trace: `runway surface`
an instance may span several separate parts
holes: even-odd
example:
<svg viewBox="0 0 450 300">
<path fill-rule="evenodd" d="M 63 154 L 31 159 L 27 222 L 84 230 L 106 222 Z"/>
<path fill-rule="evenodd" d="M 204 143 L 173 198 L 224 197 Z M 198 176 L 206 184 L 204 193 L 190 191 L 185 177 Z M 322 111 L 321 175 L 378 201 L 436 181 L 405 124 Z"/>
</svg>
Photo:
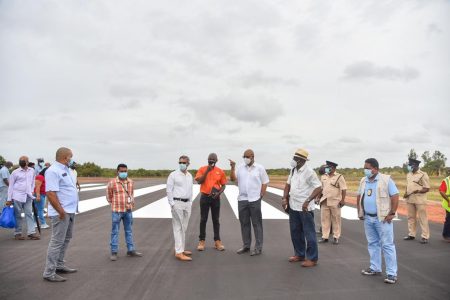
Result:
<svg viewBox="0 0 450 300">
<path fill-rule="evenodd" d="M 365 277 L 360 274 L 360 270 L 370 265 L 363 225 L 356 217 L 356 209 L 347 206 L 344 213 L 341 245 L 324 244 L 319 246 L 319 265 L 314 268 L 302 268 L 299 263 L 290 263 L 286 260 L 293 252 L 289 231 L 288 217 L 280 208 L 280 190 L 270 188 L 262 204 L 264 233 L 263 255 L 252 257 L 247 254 L 239 255 L 235 252 L 241 245 L 240 226 L 237 217 L 236 186 L 228 186 L 221 200 L 221 238 L 227 250 L 220 252 L 213 248 L 211 219 L 207 225 L 206 249 L 203 253 L 195 250 L 198 241 L 200 214 L 198 196 L 194 202 L 187 235 L 187 250 L 193 250 L 193 262 L 176 261 L 173 255 L 173 238 L 170 211 L 166 197 L 164 180 L 136 181 L 136 208 L 134 212 L 134 238 L 137 250 L 145 254 L 140 258 L 127 258 L 122 226 L 120 234 L 119 260 L 115 262 L 109 260 L 109 244 L 111 225 L 111 212 L 105 198 L 105 185 L 100 183 L 84 186 L 80 196 L 80 213 L 76 216 L 74 234 L 66 255 L 67 266 L 79 269 L 77 273 L 64 275 L 68 280 L 62 283 L 50 283 L 43 280 L 42 276 L 51 229 L 43 230 L 41 241 L 14 241 L 13 230 L 0 228 L 0 299 L 163 299 L 441 299 L 450 299 L 450 244 L 441 241 L 442 224 L 430 224 L 431 236 L 429 245 L 423 245 L 417 241 L 402 241 L 407 229 L 406 220 L 401 218 L 394 223 L 399 269 L 398 283 L 394 285 L 383 284 L 384 276 Z M 316 227 L 320 226 L 320 213 L 316 211 Z"/>
</svg>

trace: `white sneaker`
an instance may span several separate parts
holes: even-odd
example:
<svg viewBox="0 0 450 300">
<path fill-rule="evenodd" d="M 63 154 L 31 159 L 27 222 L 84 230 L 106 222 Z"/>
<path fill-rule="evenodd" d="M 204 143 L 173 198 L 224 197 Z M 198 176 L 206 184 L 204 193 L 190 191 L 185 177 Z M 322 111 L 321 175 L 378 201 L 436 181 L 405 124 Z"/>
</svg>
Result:
<svg viewBox="0 0 450 300">
<path fill-rule="evenodd" d="M 47 229 L 51 227 L 47 224 L 45 224 L 41 225 L 42 230 L 43 229 Z"/>
</svg>

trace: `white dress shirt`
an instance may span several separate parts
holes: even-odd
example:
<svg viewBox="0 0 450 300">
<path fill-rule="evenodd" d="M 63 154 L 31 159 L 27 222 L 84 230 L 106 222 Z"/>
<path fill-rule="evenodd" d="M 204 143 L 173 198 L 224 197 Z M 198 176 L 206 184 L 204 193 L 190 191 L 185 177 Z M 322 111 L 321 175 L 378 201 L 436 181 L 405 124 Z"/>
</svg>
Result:
<svg viewBox="0 0 450 300">
<path fill-rule="evenodd" d="M 295 168 L 293 172 L 291 172 L 286 183 L 290 184 L 290 189 L 289 196 L 290 194 L 289 204 L 290 208 L 296 211 L 302 211 L 303 204 L 312 193 L 315 188 L 321 187 L 321 183 L 317 175 L 314 170 L 305 164 L 298 170 Z M 310 211 L 314 210 L 315 205 L 313 200 L 309 203 L 308 210 Z"/>
<path fill-rule="evenodd" d="M 269 184 L 269 178 L 265 169 L 263 166 L 256 163 L 254 163 L 250 166 L 243 164 L 239 165 L 236 171 L 236 175 L 239 189 L 238 201 L 246 201 L 253 202 L 259 200 L 261 196 L 261 188 L 263 184 Z"/>
<path fill-rule="evenodd" d="M 174 170 L 169 176 L 167 180 L 167 184 L 166 189 L 167 193 L 167 197 L 170 205 L 173 206 L 175 202 L 174 198 L 189 199 L 189 202 L 192 202 L 193 190 L 193 180 L 192 175 L 187 171 L 186 174 L 179 170 Z"/>
</svg>

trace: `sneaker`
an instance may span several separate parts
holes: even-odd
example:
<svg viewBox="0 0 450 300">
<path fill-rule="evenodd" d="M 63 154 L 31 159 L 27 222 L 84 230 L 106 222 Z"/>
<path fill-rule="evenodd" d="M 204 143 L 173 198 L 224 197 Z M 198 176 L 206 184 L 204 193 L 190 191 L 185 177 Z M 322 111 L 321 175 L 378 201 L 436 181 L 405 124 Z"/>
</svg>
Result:
<svg viewBox="0 0 450 300">
<path fill-rule="evenodd" d="M 382 272 L 377 272 L 371 269 L 372 268 L 368 268 L 366 269 L 361 271 L 361 274 L 364 275 L 372 276 L 375 275 L 380 275 L 381 273 Z"/>
<path fill-rule="evenodd" d="M 322 238 L 317 242 L 320 243 L 328 243 L 329 239 L 328 241 L 328 238 Z"/>
<path fill-rule="evenodd" d="M 51 227 L 47 224 L 42 224 L 41 227 L 41 229 L 47 229 Z"/>
<path fill-rule="evenodd" d="M 198 245 L 197 248 L 198 251 L 204 251 L 205 249 L 205 242 L 204 240 L 200 240 Z"/>
<path fill-rule="evenodd" d="M 420 242 L 422 244 L 427 244 L 428 243 L 428 239 L 424 238 L 422 238 Z"/>
<path fill-rule="evenodd" d="M 132 251 L 127 251 L 127 256 L 130 257 L 142 257 L 143 255 L 143 254 L 134 250 Z"/>
<path fill-rule="evenodd" d="M 384 280 L 385 283 L 391 284 L 395 284 L 397 281 L 397 277 L 392 275 L 387 275 L 385 279 Z"/>
<path fill-rule="evenodd" d="M 112 254 L 111 252 L 110 260 L 112 261 L 116 261 L 117 259 L 117 253 L 113 252 Z"/>
<path fill-rule="evenodd" d="M 413 240 L 416 238 L 414 237 L 409 235 L 407 236 L 406 236 L 402 239 L 405 240 Z"/>
</svg>

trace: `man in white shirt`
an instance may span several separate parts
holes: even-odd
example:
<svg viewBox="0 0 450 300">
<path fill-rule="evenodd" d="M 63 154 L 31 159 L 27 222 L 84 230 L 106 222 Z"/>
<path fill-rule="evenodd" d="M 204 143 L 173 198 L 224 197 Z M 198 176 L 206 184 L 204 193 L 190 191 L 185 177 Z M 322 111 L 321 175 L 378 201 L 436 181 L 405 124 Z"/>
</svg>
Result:
<svg viewBox="0 0 450 300">
<path fill-rule="evenodd" d="M 167 195 L 168 201 L 171 207 L 173 228 L 175 244 L 175 257 L 181 261 L 191 261 L 192 252 L 185 250 L 185 234 L 187 229 L 191 211 L 193 192 L 193 179 L 191 174 L 187 170 L 190 163 L 190 158 L 184 155 L 179 158 L 179 169 L 172 172 L 167 179 Z"/>
<path fill-rule="evenodd" d="M 293 256 L 289 258 L 289 262 L 294 262 L 303 261 L 302 267 L 312 267 L 317 265 L 318 257 L 318 249 L 316 236 L 313 210 L 315 205 L 313 200 L 320 194 L 322 190 L 321 183 L 313 169 L 306 164 L 309 154 L 305 149 L 298 149 L 295 153 L 291 164 L 292 170 L 285 186 L 282 204 L 286 210 L 289 204 L 289 220 L 291 237 L 295 252 Z"/>
<path fill-rule="evenodd" d="M 250 256 L 260 255 L 262 251 L 263 241 L 263 229 L 261 207 L 261 200 L 265 193 L 269 182 L 269 178 L 265 169 L 262 165 L 255 163 L 253 150 L 249 149 L 244 152 L 243 158 L 245 163 L 238 166 L 237 170 L 235 169 L 236 163 L 230 159 L 231 172 L 230 177 L 231 181 L 236 182 L 239 188 L 238 203 L 239 218 L 241 226 L 241 231 L 243 243 L 243 247 L 236 251 L 240 254 L 250 251 L 251 242 L 252 238 L 251 233 L 251 228 L 253 224 L 255 239 L 255 247 Z"/>
<path fill-rule="evenodd" d="M 9 170 L 13 165 L 12 162 L 8 161 L 0 169 L 0 214 L 2 210 L 7 199 L 8 194 L 9 180 L 10 175 Z"/>
</svg>

